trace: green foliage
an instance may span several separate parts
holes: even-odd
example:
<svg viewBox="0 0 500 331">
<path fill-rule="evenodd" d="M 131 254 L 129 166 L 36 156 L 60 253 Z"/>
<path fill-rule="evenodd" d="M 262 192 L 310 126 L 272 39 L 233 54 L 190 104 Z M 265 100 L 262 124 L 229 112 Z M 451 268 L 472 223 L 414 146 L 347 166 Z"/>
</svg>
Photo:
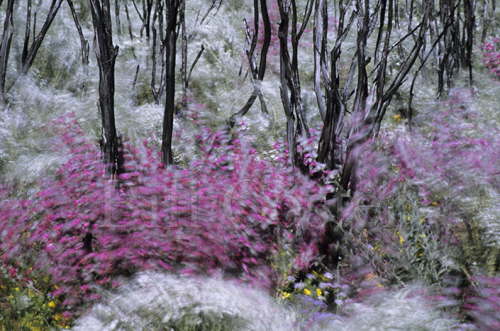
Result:
<svg viewBox="0 0 500 331">
<path fill-rule="evenodd" d="M 151 89 L 150 85 L 145 82 L 140 81 L 136 86 L 135 100 L 135 104 L 138 106 L 155 102 Z"/>
<path fill-rule="evenodd" d="M 59 302 L 51 297 L 49 293 L 53 288 L 48 277 L 44 276 L 40 273 L 32 273 L 29 281 L 20 281 L 14 273 L 13 269 L 8 272 L 3 267 L 0 271 L 0 331 L 13 331 L 11 330 L 30 331 L 53 330 L 69 327 L 70 321 L 63 314 L 59 307 Z"/>
<path fill-rule="evenodd" d="M 422 207 L 419 203 L 417 192 L 413 189 L 404 185 L 401 190 L 400 198 L 393 201 L 392 206 L 394 212 L 394 216 L 398 219 L 397 228 L 395 235 L 395 240 L 399 242 L 400 247 L 398 259 L 394 261 L 396 265 L 396 277 L 401 281 L 421 280 L 431 284 L 439 283 L 445 273 L 454 267 L 448 259 L 451 252 L 446 250 L 447 247 L 441 243 L 437 235 L 439 229 L 434 225 L 428 223 L 424 212 L 422 212 Z M 431 205 L 433 209 L 438 207 L 438 203 L 434 201 Z"/>
<path fill-rule="evenodd" d="M 40 48 L 33 64 L 33 69 L 37 71 L 37 75 L 40 79 L 45 81 L 57 89 L 62 89 L 71 81 L 71 77 L 75 75 L 78 67 L 74 64 L 67 66 L 59 63 L 57 56 L 48 49 Z M 59 43 L 60 44 L 53 47 L 64 47 L 62 43 Z"/>
</svg>

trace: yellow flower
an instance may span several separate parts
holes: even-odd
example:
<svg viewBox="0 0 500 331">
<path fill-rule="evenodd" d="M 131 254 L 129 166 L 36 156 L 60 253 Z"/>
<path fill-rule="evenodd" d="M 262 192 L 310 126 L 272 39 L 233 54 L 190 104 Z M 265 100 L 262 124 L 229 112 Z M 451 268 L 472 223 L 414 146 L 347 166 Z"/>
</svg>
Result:
<svg viewBox="0 0 500 331">
<path fill-rule="evenodd" d="M 18 292 L 20 291 L 19 287 L 14 288 L 15 291 Z"/>
<path fill-rule="evenodd" d="M 61 321 L 63 318 L 62 314 L 60 313 L 58 313 L 54 315 L 54 320 L 57 321 Z"/>
<path fill-rule="evenodd" d="M 439 206 L 439 202 L 435 201 L 434 201 L 430 204 L 433 206 Z"/>
<path fill-rule="evenodd" d="M 316 290 L 316 294 L 319 298 L 322 294 L 322 293 L 321 289 L 317 288 Z"/>
<path fill-rule="evenodd" d="M 400 234 L 398 232 L 399 237 L 399 241 L 400 245 L 403 245 L 405 241 L 404 237 Z"/>
<path fill-rule="evenodd" d="M 310 295 L 313 293 L 309 290 L 310 289 L 304 288 L 303 293 L 304 291 L 304 294 L 309 296 Z"/>
<path fill-rule="evenodd" d="M 282 292 L 281 294 L 281 298 L 286 299 L 290 297 L 291 295 L 291 293 L 287 292 Z"/>
<path fill-rule="evenodd" d="M 54 308 L 56 307 L 56 303 L 53 301 L 49 301 L 51 302 L 48 302 L 47 306 L 50 308 Z"/>
<path fill-rule="evenodd" d="M 401 115 L 399 114 L 395 114 L 397 115 L 393 115 L 392 118 L 397 122 L 401 120 Z"/>
</svg>

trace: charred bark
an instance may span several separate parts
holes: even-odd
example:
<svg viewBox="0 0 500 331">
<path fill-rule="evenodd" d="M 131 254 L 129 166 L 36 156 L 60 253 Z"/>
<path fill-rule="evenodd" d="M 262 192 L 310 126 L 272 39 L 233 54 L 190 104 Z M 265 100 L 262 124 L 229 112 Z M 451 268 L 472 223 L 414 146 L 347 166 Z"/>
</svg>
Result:
<svg viewBox="0 0 500 331">
<path fill-rule="evenodd" d="M 101 146 L 104 161 L 107 167 L 107 172 L 111 175 L 115 175 L 118 173 L 120 157 L 119 152 L 119 146 L 115 124 L 114 107 L 114 73 L 115 61 L 118 54 L 118 46 L 113 46 L 112 33 L 112 26 L 109 0 L 89 0 L 90 4 L 93 24 L 95 33 L 96 43 L 96 56 L 99 69 L 99 107 L 102 123 L 102 131 Z"/>
<path fill-rule="evenodd" d="M 300 81 L 298 63 L 298 55 L 299 43 L 312 12 L 313 6 L 313 1 L 308 1 L 304 13 L 304 20 L 300 26 L 298 22 L 298 12 L 295 0 L 278 0 L 278 4 L 280 16 L 280 21 L 278 33 L 280 48 L 280 91 L 282 103 L 287 120 L 287 133 L 286 137 L 291 163 L 295 166 L 299 166 L 301 163 L 297 153 L 297 145 L 298 137 L 304 135 L 308 135 L 309 132 L 305 116 L 301 93 Z M 288 45 L 288 41 L 289 35 L 291 40 L 291 56 Z"/>
<path fill-rule="evenodd" d="M 14 11 L 14 0 L 8 0 L 6 5 L 4 23 L 2 37 L 0 45 L 0 102 L 3 103 L 5 102 L 5 89 L 7 69 L 14 27 L 13 19 Z"/>
<path fill-rule="evenodd" d="M 157 104 L 159 104 L 163 95 L 165 86 L 164 80 L 165 76 L 165 44 L 163 41 L 163 22 L 164 10 L 163 1 L 157 0 L 155 4 L 151 29 L 152 29 L 152 49 L 151 47 L 152 56 L 151 87 L 152 94 Z M 157 83 L 158 53 L 161 61 L 160 68 L 159 78 L 160 80 L 157 87 Z M 158 50 L 158 44 L 160 45 Z"/>
<path fill-rule="evenodd" d="M 334 46 L 328 54 L 326 49 L 328 28 L 328 10 L 326 1 L 322 0 L 317 0 L 318 4 L 316 8 L 316 24 L 321 24 L 322 29 L 316 29 L 318 33 L 322 33 L 321 41 L 318 36 L 315 42 L 316 62 L 316 92 L 318 103 L 324 100 L 324 104 L 320 104 L 319 108 L 325 108 L 324 122 L 318 148 L 318 161 L 326 164 L 329 169 L 341 169 L 343 160 L 341 142 L 341 134 L 344 127 L 344 118 L 348 101 L 352 95 L 351 89 L 351 85 L 356 66 L 356 58 L 353 58 L 351 63 L 347 81 L 345 80 L 343 90 L 340 85 L 339 66 L 340 57 L 342 53 L 342 45 L 351 29 L 356 15 L 356 11 L 352 11 L 347 21 L 346 19 L 350 2 L 339 1 L 338 8 L 338 17 L 337 34 Z M 320 88 L 321 84 L 324 86 L 324 98 Z"/>
<path fill-rule="evenodd" d="M 182 0 L 166 0 L 166 14 L 167 18 L 164 43 L 165 45 L 165 63 L 166 71 L 165 88 L 166 96 L 163 123 L 162 146 L 161 145 L 162 159 L 162 163 L 167 166 L 173 164 L 172 142 L 173 126 L 173 121 L 175 110 L 175 78 L 176 58 L 177 24 L 178 14 L 181 3 Z"/>
<path fill-rule="evenodd" d="M 247 38 L 251 40 L 250 47 L 246 52 L 252 77 L 252 82 L 254 86 L 254 89 L 251 95 L 243 107 L 236 113 L 232 115 L 229 122 L 232 127 L 235 124 L 236 118 L 243 116 L 248 112 L 258 97 L 260 101 L 262 113 L 268 113 L 264 98 L 260 89 L 260 86 L 264 78 L 267 64 L 267 56 L 270 44 L 272 30 L 266 0 L 260 0 L 260 12 L 262 16 L 264 28 L 264 36 L 263 43 L 260 54 L 259 67 L 255 63 L 255 58 L 254 54 L 256 49 L 259 32 L 259 0 L 254 0 L 254 27 L 251 39 L 248 27 L 247 28 Z"/>
</svg>

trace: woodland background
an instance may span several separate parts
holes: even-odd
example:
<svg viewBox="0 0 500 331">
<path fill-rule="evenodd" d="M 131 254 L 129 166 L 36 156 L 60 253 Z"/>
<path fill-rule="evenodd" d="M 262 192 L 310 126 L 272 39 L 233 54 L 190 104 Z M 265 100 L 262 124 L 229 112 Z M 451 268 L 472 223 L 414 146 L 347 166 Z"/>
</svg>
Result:
<svg viewBox="0 0 500 331">
<path fill-rule="evenodd" d="M 500 329 L 499 174 L 500 15 L 496 0 L 88 0 L 0 0 L 0 119 L 0 330 L 48 330 L 66 328 L 86 330 L 365 330 L 452 330 L 495 330 Z"/>
</svg>

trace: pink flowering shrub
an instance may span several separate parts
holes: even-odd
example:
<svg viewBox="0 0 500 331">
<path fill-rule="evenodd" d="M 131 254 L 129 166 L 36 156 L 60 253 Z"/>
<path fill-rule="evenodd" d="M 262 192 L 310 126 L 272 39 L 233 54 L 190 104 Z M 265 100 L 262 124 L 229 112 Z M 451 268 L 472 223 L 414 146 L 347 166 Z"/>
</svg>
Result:
<svg viewBox="0 0 500 331">
<path fill-rule="evenodd" d="M 406 282 L 417 278 L 433 285 L 442 286 L 445 291 L 451 287 L 459 288 L 460 294 L 452 304 L 460 309 L 460 316 L 472 319 L 476 325 L 498 325 L 497 311 L 498 293 L 489 297 L 484 293 L 494 293 L 489 284 L 479 291 L 461 271 L 465 269 L 470 271 L 485 265 L 484 256 L 473 254 L 471 247 L 477 252 L 484 248 L 484 237 L 475 235 L 476 228 L 485 226 L 478 221 L 478 214 L 488 197 L 495 196 L 500 188 L 500 133 L 498 128 L 485 123 L 471 105 L 473 98 L 467 90 L 455 89 L 448 100 L 440 105 L 440 109 L 424 115 L 424 122 L 410 133 L 392 134 L 382 134 L 380 139 L 368 141 L 357 148 L 354 152 L 358 161 L 356 171 L 356 189 L 351 199 L 343 210 L 341 225 L 346 228 L 344 240 L 351 248 L 352 260 L 381 276 L 385 282 Z M 446 279 L 458 274 L 459 284 L 448 284 Z M 498 278 L 491 278 L 489 282 L 498 282 Z M 471 296 L 468 292 L 477 293 Z"/>
<path fill-rule="evenodd" d="M 161 166 L 157 155 L 147 146 L 137 148 L 125 143 L 125 172 L 120 175 L 118 181 L 110 181 L 105 175 L 98 148 L 86 138 L 74 119 L 59 121 L 58 128 L 63 136 L 59 148 L 67 148 L 69 157 L 53 177 L 40 184 L 43 188 L 34 199 L 25 201 L 6 199 L 0 205 L 0 251 L 3 265 L 20 269 L 30 267 L 46 271 L 58 288 L 52 293 L 69 310 L 83 303 L 97 299 L 97 286 L 116 287 L 117 276 L 128 276 L 140 270 L 154 269 L 174 271 L 186 274 L 209 274 L 219 273 L 270 288 L 277 279 L 270 265 L 272 256 L 284 246 L 295 252 L 294 269 L 306 268 L 315 258 L 324 223 L 329 215 L 323 204 L 325 189 L 277 161 L 273 163 L 259 158 L 255 151 L 236 138 L 231 139 L 224 134 L 205 130 L 198 136 L 199 154 L 185 169 Z"/>
<path fill-rule="evenodd" d="M 480 199 L 489 190 L 498 191 L 500 185 L 498 173 L 500 156 L 500 136 L 497 128 L 482 124 L 479 115 L 469 108 L 471 97 L 467 90 L 454 90 L 449 100 L 441 105 L 441 110 L 430 113 L 425 120 L 425 124 L 408 134 L 382 136 L 378 142 L 369 141 L 358 148 L 355 152 L 358 158 L 356 191 L 350 203 L 344 210 L 344 219 L 361 231 L 367 227 L 376 232 L 379 239 L 383 239 L 381 244 L 386 252 L 398 252 L 401 246 L 408 244 L 408 240 L 415 222 L 421 225 L 420 235 L 435 236 L 424 241 L 433 239 L 443 244 L 452 244 L 456 234 L 469 226 L 472 222 L 474 205 L 474 199 Z M 371 238 L 368 230 L 366 239 Z"/>
<path fill-rule="evenodd" d="M 488 68 L 490 72 L 498 78 L 500 75 L 500 38 L 496 37 L 489 41 L 485 42 L 482 47 L 483 53 L 483 62 L 487 69 Z"/>
</svg>

